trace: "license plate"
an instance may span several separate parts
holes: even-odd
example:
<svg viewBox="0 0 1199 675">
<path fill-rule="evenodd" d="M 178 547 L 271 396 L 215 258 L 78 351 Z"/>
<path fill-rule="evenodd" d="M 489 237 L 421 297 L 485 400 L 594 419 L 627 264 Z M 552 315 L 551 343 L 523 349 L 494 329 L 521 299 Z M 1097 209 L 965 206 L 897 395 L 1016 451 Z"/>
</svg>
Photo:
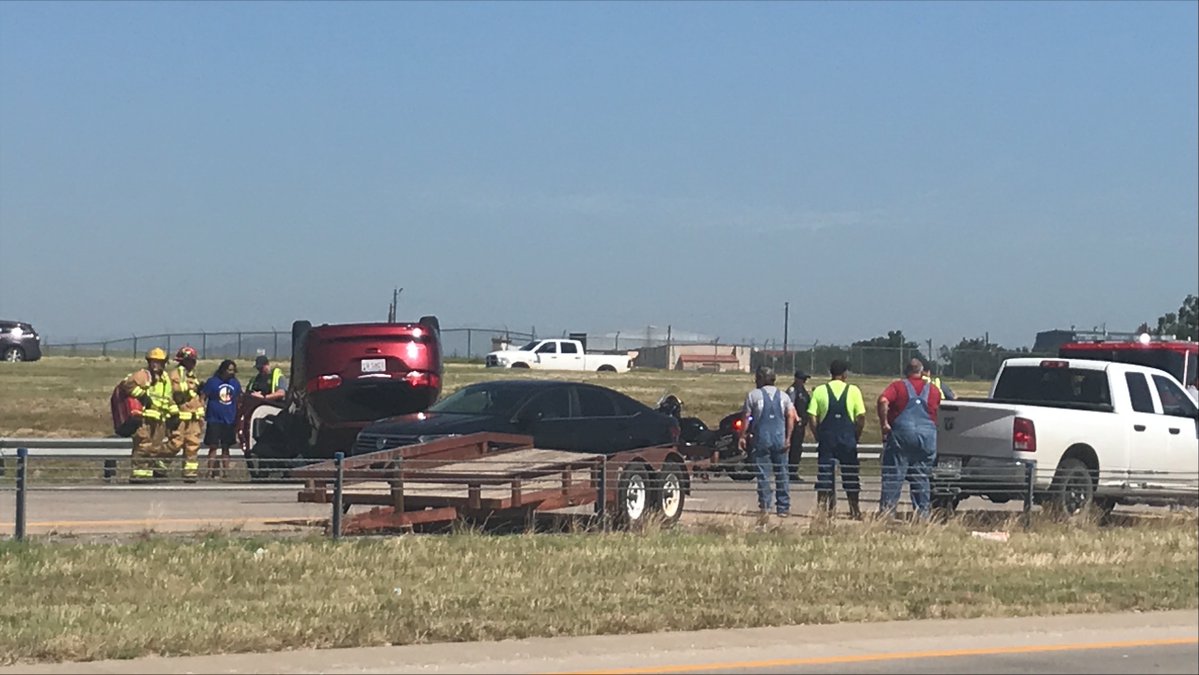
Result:
<svg viewBox="0 0 1199 675">
<path fill-rule="evenodd" d="M 386 372 L 386 359 L 364 359 L 361 363 L 361 372 L 366 373 Z"/>
<path fill-rule="evenodd" d="M 961 459 L 956 457 L 951 458 L 942 458 L 938 460 L 937 467 L 938 469 L 952 471 L 959 471 L 961 468 Z"/>
</svg>

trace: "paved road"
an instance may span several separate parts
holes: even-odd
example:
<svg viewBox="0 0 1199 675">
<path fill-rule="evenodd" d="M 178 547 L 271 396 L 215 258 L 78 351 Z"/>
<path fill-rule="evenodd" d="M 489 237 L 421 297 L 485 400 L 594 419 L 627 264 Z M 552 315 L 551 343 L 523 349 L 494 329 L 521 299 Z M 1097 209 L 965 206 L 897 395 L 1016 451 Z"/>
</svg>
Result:
<svg viewBox="0 0 1199 675">
<path fill-rule="evenodd" d="M 1199 619 L 1194 611 L 1174 612 L 826 625 L 622 636 L 606 636 L 328 650 L 301 650 L 279 653 L 167 658 L 153 657 L 125 661 L 32 665 L 0 668 L 0 673 L 234 673 L 257 672 L 292 673 L 539 673 L 548 672 L 655 673 L 762 672 L 781 673 L 838 672 L 900 673 L 954 672 L 1037 673 L 1199 673 Z"/>
<path fill-rule="evenodd" d="M 265 484 L 261 485 L 205 483 L 190 485 L 175 483 L 162 485 L 41 486 L 29 492 L 27 503 L 27 532 L 32 535 L 53 533 L 70 534 L 125 533 L 153 530 L 157 532 L 181 532 L 235 528 L 248 531 L 289 531 L 322 526 L 330 515 L 330 506 L 296 503 L 298 484 Z M 723 476 L 706 483 L 697 482 L 686 506 L 689 517 L 747 513 L 757 507 L 753 483 L 735 482 Z M 793 512 L 800 516 L 811 513 L 816 506 L 812 482 L 797 484 L 792 490 Z M 0 534 L 11 534 L 14 527 L 15 493 L 9 489 L 0 492 Z M 867 484 L 863 496 L 863 510 L 870 511 L 877 507 L 877 488 Z M 1021 507 L 1016 501 L 999 507 L 978 499 L 969 501 L 970 508 L 1017 510 Z M 846 506 L 842 495 L 838 510 L 844 515 Z M 590 512 L 592 507 L 584 507 L 575 511 Z"/>
</svg>

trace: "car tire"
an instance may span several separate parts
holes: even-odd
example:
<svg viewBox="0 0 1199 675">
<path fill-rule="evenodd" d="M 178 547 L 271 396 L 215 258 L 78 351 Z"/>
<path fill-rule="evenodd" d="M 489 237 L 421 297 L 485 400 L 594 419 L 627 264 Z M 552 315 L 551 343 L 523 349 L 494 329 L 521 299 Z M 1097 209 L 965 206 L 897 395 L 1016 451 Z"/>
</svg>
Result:
<svg viewBox="0 0 1199 675">
<path fill-rule="evenodd" d="M 930 503 L 933 510 L 940 511 L 948 515 L 952 515 L 956 510 L 961 500 L 959 497 L 942 496 L 931 497 Z"/>
<path fill-rule="evenodd" d="M 11 346 L 4 349 L 3 354 L 3 360 L 7 362 L 20 362 L 24 361 L 24 352 L 22 348 L 18 346 Z"/>
<path fill-rule="evenodd" d="M 663 466 L 661 471 L 657 476 L 653 505 L 655 510 L 660 516 L 664 524 L 673 525 L 679 521 L 684 510 L 686 498 L 685 490 L 686 484 L 686 470 L 681 466 L 675 463 L 668 463 Z"/>
<path fill-rule="evenodd" d="M 597 372 L 602 373 L 606 373 L 610 372 L 614 373 L 617 372 L 615 367 L 608 364 L 600 366 L 597 370 Z"/>
<path fill-rule="evenodd" d="M 1069 518 L 1083 513 L 1095 504 L 1094 490 L 1095 486 L 1091 469 L 1082 460 L 1075 457 L 1068 457 L 1059 464 L 1051 488 L 1051 494 L 1045 505 L 1057 516 Z"/>
<path fill-rule="evenodd" d="M 633 529 L 642 525 L 645 521 L 652 508 L 652 496 L 650 486 L 650 477 L 647 467 L 639 463 L 626 465 L 619 477 L 616 503 L 617 511 L 616 515 L 619 525 L 626 529 Z"/>
<path fill-rule="evenodd" d="M 511 369 L 530 369 L 529 365 L 526 363 L 515 363 L 511 365 Z"/>
</svg>

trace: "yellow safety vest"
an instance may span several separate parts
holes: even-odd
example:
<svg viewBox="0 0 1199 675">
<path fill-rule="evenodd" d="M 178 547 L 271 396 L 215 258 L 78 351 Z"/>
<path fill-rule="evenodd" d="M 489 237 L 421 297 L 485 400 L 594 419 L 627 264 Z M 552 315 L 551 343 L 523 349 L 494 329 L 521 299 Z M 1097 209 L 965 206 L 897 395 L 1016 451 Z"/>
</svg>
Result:
<svg viewBox="0 0 1199 675">
<path fill-rule="evenodd" d="M 140 399 L 149 397 L 149 405 L 145 406 L 142 412 L 143 419 L 159 421 L 178 413 L 178 408 L 174 401 L 170 379 L 165 372 L 157 382 L 152 382 L 148 387 L 135 386 L 131 392 L 132 396 Z"/>
<path fill-rule="evenodd" d="M 203 409 L 197 410 L 180 410 L 177 405 L 185 404 L 199 396 L 198 392 L 190 386 L 191 378 L 194 378 L 194 371 L 190 372 L 182 365 L 176 366 L 180 383 L 184 390 L 175 393 L 177 406 L 176 411 L 177 416 L 181 420 L 203 419 L 204 413 Z"/>
<path fill-rule="evenodd" d="M 281 369 L 273 366 L 270 375 L 270 390 L 265 394 L 271 394 L 278 390 L 280 381 L 283 377 L 283 373 Z M 253 390 L 253 387 L 262 373 L 258 373 L 250 380 L 247 392 Z"/>
</svg>

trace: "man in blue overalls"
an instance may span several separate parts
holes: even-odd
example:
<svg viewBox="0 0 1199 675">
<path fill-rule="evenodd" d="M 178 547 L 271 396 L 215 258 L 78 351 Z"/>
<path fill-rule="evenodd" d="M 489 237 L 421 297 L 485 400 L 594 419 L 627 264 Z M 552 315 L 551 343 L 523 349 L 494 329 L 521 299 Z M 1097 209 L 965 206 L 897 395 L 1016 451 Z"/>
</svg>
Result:
<svg viewBox="0 0 1199 675">
<path fill-rule="evenodd" d="M 941 398 L 941 391 L 932 381 L 922 378 L 923 365 L 920 359 L 912 359 L 905 370 L 905 379 L 892 382 L 878 399 L 877 411 L 884 438 L 884 447 L 882 459 L 882 488 L 880 502 L 880 515 L 893 516 L 897 507 L 904 479 L 908 481 L 913 506 L 918 518 L 925 519 L 930 515 L 930 474 L 936 459 L 937 414 Z"/>
<path fill-rule="evenodd" d="M 761 515 L 767 515 L 771 507 L 771 473 L 774 477 L 774 499 L 779 517 L 789 517 L 790 508 L 788 454 L 791 437 L 797 417 L 795 409 L 790 398 L 775 386 L 776 376 L 772 368 L 763 366 L 758 368 L 755 374 L 756 388 L 748 393 L 742 412 L 743 418 L 747 421 L 738 440 L 738 447 L 744 452 L 749 444 L 745 434 L 750 433 L 753 437 L 750 455 L 757 469 L 758 506 Z"/>
<path fill-rule="evenodd" d="M 831 362 L 829 369 L 831 381 L 813 390 L 807 412 L 814 435 L 818 442 L 818 463 L 816 487 L 818 502 L 818 514 L 830 515 L 835 511 L 835 472 L 838 464 L 841 468 L 842 485 L 846 493 L 851 517 L 858 520 L 861 516 L 859 500 L 860 494 L 858 443 L 865 425 L 866 410 L 860 388 L 847 382 L 849 364 L 839 359 Z"/>
</svg>

